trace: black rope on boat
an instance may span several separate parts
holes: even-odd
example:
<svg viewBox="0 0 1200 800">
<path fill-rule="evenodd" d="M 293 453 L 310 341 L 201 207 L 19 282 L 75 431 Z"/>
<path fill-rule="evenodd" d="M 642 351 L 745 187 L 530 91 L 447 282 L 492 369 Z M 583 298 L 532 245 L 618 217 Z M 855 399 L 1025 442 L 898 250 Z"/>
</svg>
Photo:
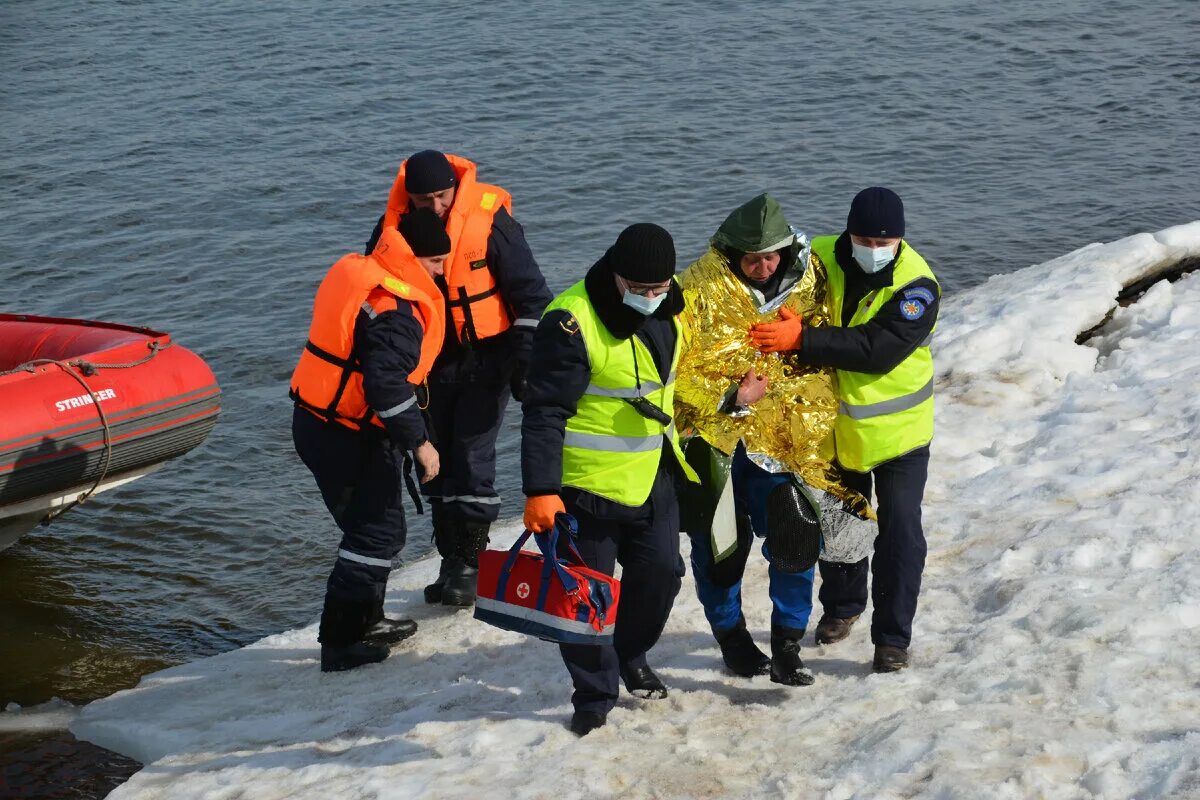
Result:
<svg viewBox="0 0 1200 800">
<path fill-rule="evenodd" d="M 119 369 L 135 367 L 150 361 L 160 352 L 174 346 L 172 340 L 162 343 L 151 341 L 147 343 L 150 353 L 143 358 L 132 362 L 122 363 L 96 363 L 81 359 L 65 361 L 54 359 L 36 359 L 22 364 L 11 370 L 0 372 L 0 377 L 22 371 L 35 373 L 38 366 L 54 364 L 81 384 L 91 398 L 93 405 L 97 412 L 103 429 L 104 445 L 102 468 L 94 483 L 74 501 L 48 513 L 41 521 L 41 525 L 48 525 L 57 518 L 71 509 L 82 504 L 94 494 L 106 477 L 112 460 L 112 435 L 108 420 L 96 393 L 85 380 L 85 376 L 90 377 L 95 375 L 102 369 Z"/>
</svg>

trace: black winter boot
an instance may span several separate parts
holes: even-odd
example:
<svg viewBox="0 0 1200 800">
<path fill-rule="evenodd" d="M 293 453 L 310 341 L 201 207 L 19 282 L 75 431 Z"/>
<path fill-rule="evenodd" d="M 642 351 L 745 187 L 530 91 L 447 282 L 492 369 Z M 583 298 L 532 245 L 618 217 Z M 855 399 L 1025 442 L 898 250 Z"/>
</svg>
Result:
<svg viewBox="0 0 1200 800">
<path fill-rule="evenodd" d="M 888 673 L 898 671 L 909 667 L 909 655 L 907 649 L 885 645 L 876 645 L 872 668 L 875 673 Z"/>
<path fill-rule="evenodd" d="M 397 643 L 413 635 L 417 630 L 417 623 L 410 619 L 395 619 L 385 617 L 383 609 L 383 595 L 381 594 L 376 603 L 363 636 L 364 641 L 373 644 L 389 645 Z"/>
<path fill-rule="evenodd" d="M 442 589 L 441 601 L 442 605 L 463 608 L 472 607 L 476 598 L 476 587 L 478 568 L 469 566 L 461 560 L 447 561 L 447 570 L 445 582 Z"/>
<path fill-rule="evenodd" d="M 805 632 L 773 628 L 771 640 L 772 657 L 770 667 L 771 682 L 792 686 L 807 686 L 814 683 L 814 675 L 804 664 L 800 656 L 800 641 Z"/>
<path fill-rule="evenodd" d="M 576 710 L 573 715 L 569 726 L 571 731 L 580 737 L 585 736 L 594 730 L 606 724 L 606 715 L 597 712 L 581 711 Z"/>
<path fill-rule="evenodd" d="M 844 640 L 849 634 L 853 625 L 861 615 L 856 615 L 843 619 L 824 614 L 819 621 L 815 633 L 815 640 L 817 644 L 832 644 Z"/>
<path fill-rule="evenodd" d="M 360 641 L 348 645 L 340 646 L 322 644 L 321 650 L 321 672 L 327 672 L 346 671 L 363 665 L 380 662 L 386 659 L 390 653 L 386 645 Z"/>
<path fill-rule="evenodd" d="M 714 631 L 726 667 L 736 675 L 749 678 L 770 673 L 771 659 L 758 648 L 747 629 L 744 617 L 730 630 L 719 632 Z"/>
<path fill-rule="evenodd" d="M 453 560 L 443 557 L 440 564 L 438 577 L 435 581 L 424 588 L 424 596 L 426 603 L 437 605 L 442 604 L 443 590 L 447 577 L 453 568 Z"/>
<path fill-rule="evenodd" d="M 384 618 L 370 625 L 364 635 L 364 641 L 369 643 L 386 645 L 395 644 L 412 636 L 417 632 L 418 626 L 414 620 L 405 618 L 398 619 Z"/>
<path fill-rule="evenodd" d="M 458 521 L 455 528 L 457 560 L 452 569 L 448 570 L 442 591 L 442 604 L 457 607 L 469 607 L 474 604 L 477 593 L 478 557 L 489 541 L 490 524 L 465 521 Z"/>
<path fill-rule="evenodd" d="M 374 603 L 370 602 L 349 602 L 326 595 L 318 637 L 321 644 L 321 668 L 322 672 L 344 671 L 366 664 L 379 662 L 387 658 L 389 651 L 385 645 L 361 641 L 367 629 L 367 621 L 372 616 Z"/>
<path fill-rule="evenodd" d="M 448 575 L 453 568 L 452 561 L 457 559 L 456 535 L 454 521 L 446 512 L 441 502 L 431 503 L 431 514 L 434 531 L 433 539 L 442 558 L 437 579 L 424 588 L 424 598 L 427 603 L 436 605 L 441 604 L 444 585 Z"/>
<path fill-rule="evenodd" d="M 622 678 L 626 688 L 632 695 L 644 699 L 661 699 L 667 697 L 668 693 L 667 687 L 648 665 L 633 667 L 627 666 L 622 669 Z"/>
</svg>

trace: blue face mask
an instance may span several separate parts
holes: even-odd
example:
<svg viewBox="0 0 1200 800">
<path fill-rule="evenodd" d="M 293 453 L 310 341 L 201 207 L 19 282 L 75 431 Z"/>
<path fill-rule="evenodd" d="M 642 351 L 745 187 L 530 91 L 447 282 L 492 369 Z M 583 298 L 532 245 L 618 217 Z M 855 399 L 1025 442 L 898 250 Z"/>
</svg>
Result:
<svg viewBox="0 0 1200 800">
<path fill-rule="evenodd" d="M 853 257 L 860 267 L 868 274 L 876 273 L 886 267 L 895 257 L 891 247 L 872 248 L 867 246 L 852 242 L 852 253 Z"/>
<path fill-rule="evenodd" d="M 650 316 L 658 309 L 667 296 L 665 292 L 652 299 L 636 294 L 626 289 L 622 299 L 622 303 L 645 316 Z"/>
</svg>

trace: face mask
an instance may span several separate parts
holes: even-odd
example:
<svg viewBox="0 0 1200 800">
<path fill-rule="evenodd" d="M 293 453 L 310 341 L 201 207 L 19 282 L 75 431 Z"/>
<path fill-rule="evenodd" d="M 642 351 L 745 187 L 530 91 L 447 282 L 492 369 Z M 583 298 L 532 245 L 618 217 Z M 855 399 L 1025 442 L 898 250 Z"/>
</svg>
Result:
<svg viewBox="0 0 1200 800">
<path fill-rule="evenodd" d="M 623 305 L 627 306 L 645 316 L 650 316 L 657 310 L 667 296 L 665 292 L 652 299 L 636 294 L 627 290 L 624 293 L 622 300 Z"/>
<path fill-rule="evenodd" d="M 864 271 L 869 274 L 876 273 L 886 267 L 895 257 L 891 247 L 872 248 L 852 242 L 852 253 L 855 260 Z"/>
</svg>

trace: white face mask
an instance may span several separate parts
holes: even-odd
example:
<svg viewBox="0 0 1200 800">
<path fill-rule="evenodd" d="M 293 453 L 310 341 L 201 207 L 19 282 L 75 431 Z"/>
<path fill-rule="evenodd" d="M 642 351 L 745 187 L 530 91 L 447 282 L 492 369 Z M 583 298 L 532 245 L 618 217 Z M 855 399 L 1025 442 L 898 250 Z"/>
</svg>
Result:
<svg viewBox="0 0 1200 800">
<path fill-rule="evenodd" d="M 886 267 L 895 257 L 892 248 L 888 246 L 873 248 L 852 242 L 852 254 L 854 259 L 865 272 L 869 274 L 876 273 Z"/>
<path fill-rule="evenodd" d="M 655 312 L 666 298 L 666 291 L 652 299 L 636 294 L 628 290 L 623 293 L 622 303 L 645 316 L 650 316 Z"/>
</svg>

